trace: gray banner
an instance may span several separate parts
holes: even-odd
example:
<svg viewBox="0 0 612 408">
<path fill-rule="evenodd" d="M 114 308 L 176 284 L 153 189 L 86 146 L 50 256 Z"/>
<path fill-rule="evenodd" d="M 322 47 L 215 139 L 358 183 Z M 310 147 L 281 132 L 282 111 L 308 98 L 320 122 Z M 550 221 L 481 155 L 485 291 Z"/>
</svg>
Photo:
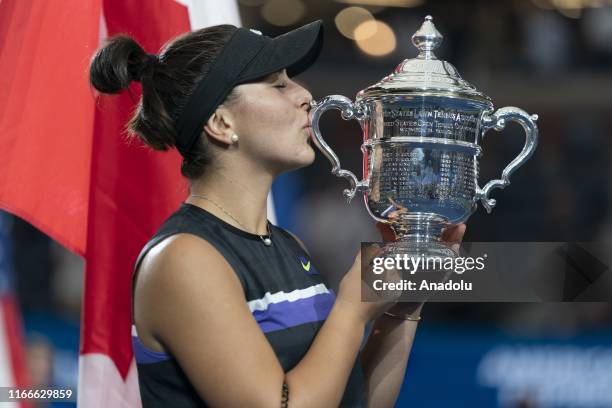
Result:
<svg viewBox="0 0 612 408">
<path fill-rule="evenodd" d="M 394 300 L 408 302 L 605 302 L 612 301 L 612 277 L 610 257 L 610 249 L 598 243 L 520 242 L 475 242 L 462 244 L 458 258 L 428 258 L 423 254 L 414 257 L 406 254 L 378 255 L 371 259 L 372 247 L 381 243 L 362 243 L 362 301 Z"/>
<path fill-rule="evenodd" d="M 75 390 L 68 388 L 54 388 L 50 387 L 44 388 L 28 388 L 6 387 L 0 387 L 0 402 L 13 402 L 17 403 L 25 401 L 34 401 L 43 403 L 46 402 L 76 402 L 77 400 Z"/>
</svg>

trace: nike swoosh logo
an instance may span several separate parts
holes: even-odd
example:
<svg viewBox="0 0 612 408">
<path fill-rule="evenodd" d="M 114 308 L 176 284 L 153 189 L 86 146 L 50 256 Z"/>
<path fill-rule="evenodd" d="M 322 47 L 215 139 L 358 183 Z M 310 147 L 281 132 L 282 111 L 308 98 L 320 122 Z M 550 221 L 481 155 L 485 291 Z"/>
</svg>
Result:
<svg viewBox="0 0 612 408">
<path fill-rule="evenodd" d="M 308 272 L 310 270 L 311 262 L 309 261 L 305 264 L 301 261 L 300 261 L 302 266 L 304 269 L 304 270 Z"/>
</svg>

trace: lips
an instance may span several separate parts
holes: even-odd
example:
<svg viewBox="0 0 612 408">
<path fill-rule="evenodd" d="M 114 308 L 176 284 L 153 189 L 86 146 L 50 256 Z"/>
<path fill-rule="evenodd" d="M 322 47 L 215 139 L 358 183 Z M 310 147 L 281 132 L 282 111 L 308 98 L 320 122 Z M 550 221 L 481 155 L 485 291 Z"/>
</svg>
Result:
<svg viewBox="0 0 612 408">
<path fill-rule="evenodd" d="M 312 118 L 312 112 L 308 112 L 305 124 L 304 124 L 303 128 L 311 128 Z"/>
<path fill-rule="evenodd" d="M 303 126 L 302 129 L 305 130 L 308 135 L 308 136 L 307 140 L 309 141 L 311 140 L 313 135 L 312 134 L 312 129 L 310 125 L 311 124 L 307 124 Z"/>
</svg>

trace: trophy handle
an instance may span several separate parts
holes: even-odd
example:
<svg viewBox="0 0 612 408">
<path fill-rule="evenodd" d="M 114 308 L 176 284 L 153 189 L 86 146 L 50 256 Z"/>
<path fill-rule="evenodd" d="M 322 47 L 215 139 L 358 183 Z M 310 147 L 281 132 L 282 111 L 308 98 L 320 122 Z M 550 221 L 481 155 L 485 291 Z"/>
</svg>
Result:
<svg viewBox="0 0 612 408">
<path fill-rule="evenodd" d="M 338 157 L 328 144 L 324 141 L 319 128 L 319 120 L 321 115 L 326 111 L 332 109 L 337 109 L 341 111 L 341 115 L 344 120 L 357 119 L 361 125 L 365 116 L 364 112 L 349 99 L 340 95 L 332 95 L 326 97 L 319 102 L 311 101 L 311 107 L 313 105 L 311 127 L 312 125 L 313 140 L 316 145 L 332 164 L 332 174 L 338 177 L 344 177 L 349 181 L 351 188 L 343 191 L 344 196 L 349 203 L 356 194 L 367 191 L 368 187 L 368 183 L 363 181 L 359 181 L 355 175 L 350 171 L 342 168 Z"/>
<path fill-rule="evenodd" d="M 483 136 L 486 131 L 492 128 L 498 132 L 504 129 L 507 121 L 514 121 L 519 123 L 523 128 L 526 134 L 526 140 L 523 148 L 519 155 L 509 163 L 503 171 L 501 179 L 495 179 L 488 182 L 482 189 L 477 186 L 476 199 L 480 199 L 487 212 L 490 213 L 496 204 L 496 200 L 489 198 L 490 191 L 496 188 L 502 189 L 510 184 L 509 177 L 515 170 L 526 162 L 532 155 L 537 147 L 538 137 L 538 129 L 536 123 L 538 115 L 530 115 L 523 110 L 515 107 L 504 107 L 491 114 L 491 111 L 485 112 L 482 118 Z"/>
</svg>

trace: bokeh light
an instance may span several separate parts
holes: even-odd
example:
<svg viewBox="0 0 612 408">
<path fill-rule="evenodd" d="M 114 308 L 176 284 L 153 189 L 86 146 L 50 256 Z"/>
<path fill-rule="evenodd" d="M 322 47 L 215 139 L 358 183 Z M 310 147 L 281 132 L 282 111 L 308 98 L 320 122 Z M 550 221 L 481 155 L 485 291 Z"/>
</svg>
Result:
<svg viewBox="0 0 612 408">
<path fill-rule="evenodd" d="M 359 37 L 356 36 L 357 31 L 356 30 L 360 25 L 366 22 L 375 20 L 372 14 L 367 10 L 361 7 L 347 7 L 338 13 L 335 18 L 335 24 L 339 32 L 346 37 L 355 40 L 364 40 L 371 37 L 376 34 L 377 24 L 370 24 L 366 27 L 358 32 Z"/>
<path fill-rule="evenodd" d="M 580 18 L 582 13 L 582 8 L 586 6 L 582 0 L 553 0 L 553 3 L 560 13 L 567 17 L 572 18 Z"/>
<path fill-rule="evenodd" d="M 268 0 L 263 6 L 261 10 L 261 16 L 268 22 L 273 25 L 280 26 L 287 26 L 294 25 L 302 19 L 306 10 L 304 3 L 300 0 Z"/>
<path fill-rule="evenodd" d="M 612 4 L 612 0 L 531 0 L 532 3 L 539 8 L 546 10 L 556 10 L 563 15 L 570 18 L 580 18 L 584 9 L 594 8 L 598 8 L 603 6 Z"/>
<path fill-rule="evenodd" d="M 394 51 L 396 47 L 396 38 L 395 34 L 389 25 L 381 21 L 373 20 L 375 21 L 367 21 L 359 25 L 355 30 L 355 38 L 362 38 L 365 34 L 375 30 L 375 34 L 368 38 L 361 40 L 357 40 L 356 42 L 360 50 L 369 55 L 378 57 L 386 55 Z"/>
<path fill-rule="evenodd" d="M 531 0 L 533 4 L 539 8 L 546 10 L 552 10 L 555 8 L 554 7 L 551 0 Z"/>
</svg>

